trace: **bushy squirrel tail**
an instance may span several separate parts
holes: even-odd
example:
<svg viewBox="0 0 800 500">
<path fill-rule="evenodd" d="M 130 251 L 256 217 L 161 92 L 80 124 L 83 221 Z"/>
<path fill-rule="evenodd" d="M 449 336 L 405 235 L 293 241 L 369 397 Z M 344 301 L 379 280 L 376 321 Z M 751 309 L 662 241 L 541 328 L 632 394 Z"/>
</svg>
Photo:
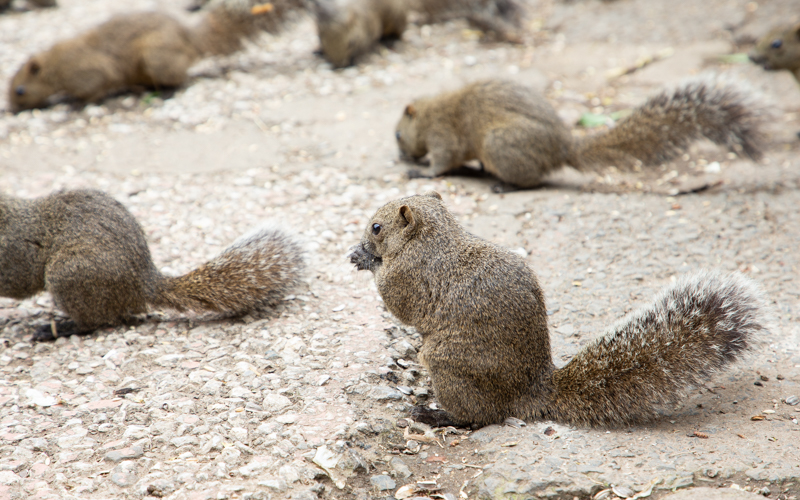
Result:
<svg viewBox="0 0 800 500">
<path fill-rule="evenodd" d="M 686 396 L 686 390 L 703 383 L 757 345 L 768 328 L 769 319 L 767 303 L 757 284 L 737 273 L 724 275 L 716 272 L 704 271 L 685 277 L 659 294 L 652 304 L 629 314 L 579 353 L 564 367 L 553 372 L 553 383 L 555 392 L 546 418 L 582 426 L 618 427 L 638 424 L 655 419 L 664 406 L 676 403 Z"/>
<path fill-rule="evenodd" d="M 299 243 L 280 230 L 264 227 L 241 237 L 221 254 L 202 266 L 180 277 L 161 277 L 154 296 L 150 301 L 152 305 L 182 310 L 186 309 L 212 311 L 234 316 L 276 305 L 299 283 L 305 268 L 304 252 Z"/>
<path fill-rule="evenodd" d="M 307 8 L 304 0 L 211 0 L 205 8 L 206 14 L 202 21 L 194 30 L 198 46 L 203 53 L 210 55 L 227 55 L 242 49 L 244 40 L 254 37 L 262 31 L 274 34 L 278 33 Z"/>
<path fill-rule="evenodd" d="M 630 169 L 639 162 L 645 166 L 659 165 L 685 152 L 692 142 L 701 138 L 706 138 L 752 160 L 761 159 L 763 138 L 759 127 L 765 119 L 764 106 L 754 97 L 754 93 L 720 77 L 707 77 L 690 81 L 671 91 L 666 90 L 651 98 L 608 131 L 576 140 L 577 164 L 572 166 L 580 170 L 596 170 L 603 167 L 614 166 L 622 170 Z"/>
</svg>

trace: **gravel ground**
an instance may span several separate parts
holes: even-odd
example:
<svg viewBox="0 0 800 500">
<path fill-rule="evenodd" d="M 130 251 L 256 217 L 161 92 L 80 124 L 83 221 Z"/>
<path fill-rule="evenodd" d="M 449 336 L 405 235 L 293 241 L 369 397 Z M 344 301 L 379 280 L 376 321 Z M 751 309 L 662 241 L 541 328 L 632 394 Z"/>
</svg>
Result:
<svg viewBox="0 0 800 500">
<path fill-rule="evenodd" d="M 401 43 L 366 58 L 360 66 L 336 72 L 315 56 L 314 25 L 303 19 L 279 37 L 262 37 L 238 55 L 199 62 L 188 85 L 173 95 L 122 95 L 78 110 L 65 103 L 46 110 L 0 115 L 0 190 L 20 196 L 37 197 L 59 188 L 91 187 L 106 190 L 134 213 L 145 229 L 156 264 L 166 273 L 184 273 L 220 252 L 239 235 L 268 219 L 279 222 L 305 241 L 311 269 L 301 287 L 272 313 L 235 320 L 155 310 L 141 325 L 101 330 L 94 335 L 32 345 L 30 331 L 58 315 L 48 294 L 21 301 L 0 298 L 0 498 L 312 499 L 317 498 L 566 498 L 665 497 L 672 490 L 703 486 L 754 491 L 774 499 L 800 497 L 800 405 L 791 405 L 800 394 L 800 180 L 795 131 L 800 130 L 800 91 L 790 74 L 769 74 L 749 65 L 721 65 L 716 57 L 776 22 L 797 21 L 792 1 L 615 1 L 535 2 L 526 43 L 516 46 L 484 42 L 464 23 L 411 27 Z M 356 273 L 344 257 L 373 212 L 387 200 L 435 188 L 472 232 L 521 252 L 539 275 L 547 294 L 555 360 L 560 366 L 618 317 L 638 306 L 679 275 L 703 267 L 743 271 L 761 283 L 774 303 L 777 324 L 761 350 L 692 395 L 656 425 L 611 432 L 570 428 L 546 422 L 437 433 L 404 419 L 411 405 L 432 397 L 426 372 L 415 362 L 420 335 L 398 324 L 385 310 L 368 273 Z M 710 68 L 744 80 L 776 108 L 767 155 L 761 165 L 745 161 L 703 142 L 678 161 L 637 174 L 560 172 L 541 189 L 493 195 L 493 180 L 469 177 L 407 180 L 392 137 L 394 124 L 408 100 L 486 76 L 502 76 L 541 88 L 568 123 L 588 111 L 607 112 L 634 107 L 659 88 Z M 0 15 L 0 81 L 6 82 L 29 55 L 125 10 L 162 8 L 192 23 L 199 15 L 182 12 L 180 2 L 61 0 L 59 9 Z M 674 55 L 623 78 L 609 79 L 607 73 L 669 48 Z"/>
</svg>

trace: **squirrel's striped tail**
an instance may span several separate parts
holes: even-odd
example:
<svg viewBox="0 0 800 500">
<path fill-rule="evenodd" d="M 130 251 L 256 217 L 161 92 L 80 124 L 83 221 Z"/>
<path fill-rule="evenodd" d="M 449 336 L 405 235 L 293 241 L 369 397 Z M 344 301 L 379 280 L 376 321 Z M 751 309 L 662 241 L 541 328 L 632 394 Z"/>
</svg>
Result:
<svg viewBox="0 0 800 500">
<path fill-rule="evenodd" d="M 579 170 L 588 171 L 610 166 L 625 170 L 631 169 L 634 165 L 655 166 L 670 160 L 685 152 L 694 140 L 706 138 L 752 160 L 758 160 L 762 155 L 763 138 L 760 128 L 765 118 L 764 106 L 754 96 L 754 91 L 743 89 L 739 85 L 718 77 L 708 77 L 693 80 L 671 91 L 664 91 L 651 98 L 606 132 L 598 133 L 576 140 L 577 165 L 572 165 Z"/>
<path fill-rule="evenodd" d="M 685 397 L 687 389 L 701 384 L 752 349 L 767 330 L 769 321 L 767 303 L 757 284 L 737 273 L 724 275 L 716 272 L 704 271 L 685 277 L 659 294 L 652 304 L 629 314 L 598 339 L 579 353 L 563 368 L 555 371 L 552 378 L 555 391 L 548 409 L 552 414 L 538 416 L 576 425 L 617 427 L 642 423 L 658 417 L 660 409 Z"/>
<path fill-rule="evenodd" d="M 151 305 L 173 308 L 179 310 L 205 310 L 219 312 L 228 315 L 239 315 L 276 305 L 299 283 L 305 268 L 304 252 L 300 244 L 281 231 L 273 228 L 261 228 L 240 238 L 216 258 L 181 277 L 161 277 L 155 295 L 150 301 Z"/>
</svg>

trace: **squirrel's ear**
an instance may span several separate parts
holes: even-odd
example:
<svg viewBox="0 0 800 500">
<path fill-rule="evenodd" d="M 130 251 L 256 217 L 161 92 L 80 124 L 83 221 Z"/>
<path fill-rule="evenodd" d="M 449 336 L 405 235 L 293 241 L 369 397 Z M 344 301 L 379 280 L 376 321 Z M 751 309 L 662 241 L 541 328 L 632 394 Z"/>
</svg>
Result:
<svg viewBox="0 0 800 500">
<path fill-rule="evenodd" d="M 408 205 L 402 205 L 399 210 L 399 215 L 401 219 L 401 223 L 404 225 L 403 232 L 409 234 L 413 233 L 416 229 L 418 222 L 418 220 L 413 211 Z"/>
<path fill-rule="evenodd" d="M 423 194 L 423 196 L 425 196 L 433 198 L 440 200 L 442 200 L 442 198 L 440 194 L 438 192 L 434 191 L 429 191 Z"/>
<path fill-rule="evenodd" d="M 41 69 L 41 66 L 39 62 L 35 60 L 31 60 L 29 66 L 29 74 L 34 75 L 38 74 Z"/>
<path fill-rule="evenodd" d="M 415 117 L 417 112 L 413 104 L 409 104 L 405 109 L 405 114 L 412 118 Z"/>
</svg>

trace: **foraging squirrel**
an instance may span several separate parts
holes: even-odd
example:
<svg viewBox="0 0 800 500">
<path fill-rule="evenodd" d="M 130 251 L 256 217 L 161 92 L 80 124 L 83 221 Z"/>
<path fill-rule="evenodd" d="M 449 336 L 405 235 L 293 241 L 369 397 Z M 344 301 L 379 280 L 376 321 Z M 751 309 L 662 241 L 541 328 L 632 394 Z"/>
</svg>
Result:
<svg viewBox="0 0 800 500">
<path fill-rule="evenodd" d="M 708 79 L 700 79 L 654 96 L 609 130 L 575 139 L 544 97 L 531 88 L 507 81 L 489 80 L 472 83 L 459 90 L 417 100 L 407 106 L 396 128 L 396 136 L 402 159 L 417 161 L 429 155 L 432 176 L 439 176 L 457 168 L 473 158 L 479 160 L 486 171 L 509 185 L 526 188 L 540 184 L 546 175 L 567 165 L 581 171 L 595 171 L 608 165 L 627 170 L 640 162 L 645 165 L 658 165 L 684 152 L 692 141 L 704 137 L 735 150 L 752 159 L 761 157 L 760 109 L 748 93 L 729 83 Z"/>
<path fill-rule="evenodd" d="M 261 6 L 252 4 L 247 0 L 223 0 L 213 4 L 197 27 L 188 28 L 168 15 L 160 12 L 147 12 L 116 15 L 106 22 L 76 37 L 55 44 L 52 48 L 31 57 L 12 78 L 8 98 L 11 110 L 15 112 L 48 105 L 50 98 L 63 95 L 85 102 L 99 101 L 110 93 L 138 86 L 154 88 L 173 88 L 184 84 L 190 66 L 204 56 L 230 54 L 242 49 L 242 40 L 256 35 L 260 30 L 281 25 L 293 5 L 298 7 L 303 0 L 283 0 Z"/>
<path fill-rule="evenodd" d="M 54 332 L 49 324 L 35 332 L 34 340 L 51 340 L 56 336 L 88 333 L 100 327 L 123 323 L 133 315 L 146 312 L 148 306 L 213 311 L 231 315 L 240 315 L 277 304 L 300 281 L 305 265 L 303 252 L 299 244 L 281 231 L 263 228 L 240 238 L 216 258 L 183 276 L 170 278 L 161 274 L 152 261 L 143 230 L 130 212 L 120 203 L 99 190 L 69 190 L 30 200 L 0 195 L 0 296 L 22 300 L 44 290 L 51 293 L 56 304 L 72 321 L 57 323 Z"/>
<path fill-rule="evenodd" d="M 348 0 L 344 2 L 333 0 L 314 0 L 313 2 L 322 55 L 335 67 L 339 68 L 352 65 L 355 59 L 371 50 L 381 40 L 396 39 L 401 37 L 406 27 L 409 4 L 408 0 Z"/>
<path fill-rule="evenodd" d="M 56 0 L 27 0 L 28 3 L 36 7 L 43 8 L 48 8 L 57 6 Z M 14 0 L 0 0 L 0 13 L 10 8 Z"/>
<path fill-rule="evenodd" d="M 769 71 L 788 70 L 793 74 L 796 80 L 800 83 L 800 24 L 789 26 L 782 26 L 774 28 L 756 42 L 756 47 L 747 55 L 751 61 Z"/>
<path fill-rule="evenodd" d="M 427 22 L 440 22 L 455 18 L 465 18 L 472 24 L 483 30 L 493 32 L 507 41 L 519 41 L 518 31 L 524 8 L 515 0 L 311 0 L 315 14 L 322 55 L 337 68 L 349 66 L 360 56 L 372 50 L 379 41 L 399 39 L 405 30 L 409 13 L 413 11 L 424 13 Z"/>
<path fill-rule="evenodd" d="M 689 387 L 700 384 L 753 348 L 767 329 L 767 305 L 757 285 L 739 274 L 722 274 L 706 271 L 685 277 L 659 294 L 651 304 L 629 314 L 579 353 L 565 367 L 556 369 L 552 360 L 544 294 L 536 276 L 520 256 L 467 232 L 447 208 L 437 192 L 394 200 L 380 208 L 370 220 L 360 243 L 352 248 L 349 257 L 358 270 L 371 270 L 386 308 L 401 321 L 418 329 L 424 340 L 418 358 L 428 368 L 441 411 L 418 407 L 413 411 L 417 419 L 433 425 L 484 425 L 500 423 L 509 417 L 549 420 L 579 426 L 617 427 L 638 424 L 658 418 L 661 407 L 680 401 Z"/>
<path fill-rule="evenodd" d="M 527 13 L 523 2 L 519 0 L 418 0 L 416 8 L 426 16 L 428 22 L 440 22 L 456 18 L 464 18 L 473 26 L 483 31 L 492 33 L 503 40 L 515 43 L 521 43 L 520 32 Z"/>
</svg>

